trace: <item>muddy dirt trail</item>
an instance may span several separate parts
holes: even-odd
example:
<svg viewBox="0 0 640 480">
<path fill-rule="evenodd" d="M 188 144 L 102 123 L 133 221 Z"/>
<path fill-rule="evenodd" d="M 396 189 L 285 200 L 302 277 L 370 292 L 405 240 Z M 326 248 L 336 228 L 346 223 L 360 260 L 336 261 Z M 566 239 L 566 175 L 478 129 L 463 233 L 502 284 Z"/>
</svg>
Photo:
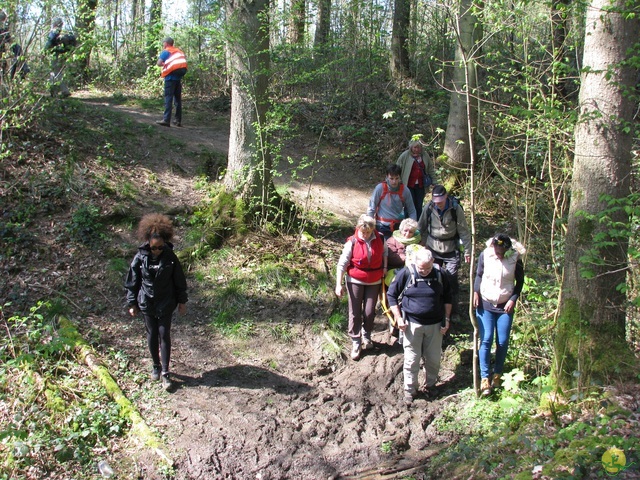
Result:
<svg viewBox="0 0 640 480">
<path fill-rule="evenodd" d="M 250 339 L 234 341 L 214 335 L 208 325 L 212 318 L 203 291 L 210 286 L 190 280 L 189 314 L 172 325 L 172 370 L 175 381 L 174 391 L 153 399 L 141 394 L 136 402 L 147 422 L 158 430 L 172 451 L 176 479 L 264 479 L 399 478 L 411 474 L 421 479 L 420 468 L 446 440 L 430 424 L 446 402 L 454 401 L 459 389 L 471 386 L 470 365 L 459 366 L 459 352 L 448 336 L 436 398 L 419 397 L 409 409 L 402 402 L 402 349 L 389 335 L 385 317 L 378 313 L 373 338 L 376 347 L 356 362 L 349 360 L 347 338 L 337 359 L 327 355 L 327 337 L 313 325 L 318 311 L 282 300 L 280 304 L 266 307 L 256 300 L 255 309 L 261 309 L 265 327 Z M 162 169 L 167 156 L 159 146 L 142 146 L 150 151 L 138 154 L 138 162 L 148 169 L 161 172 L 160 180 L 172 193 L 162 200 L 175 207 L 194 204 L 199 197 L 193 185 L 197 165 L 194 154 L 205 149 L 226 153 L 229 129 L 189 124 L 189 112 L 185 107 L 185 128 L 155 127 L 181 151 L 170 155 L 181 169 Z M 315 168 L 312 183 L 296 182 L 291 185 L 291 192 L 301 199 L 351 222 L 366 210 L 369 194 L 379 177 L 373 169 L 341 160 L 326 146 L 322 168 Z M 150 368 L 142 322 L 117 313 L 106 324 L 98 325 L 112 346 L 124 350 L 132 361 L 130 367 L 147 376 Z M 309 257 L 324 261 L 333 272 L 345 236 L 340 235 L 309 251 Z M 278 319 L 289 318 L 294 336 L 290 342 L 276 342 L 266 331 L 271 307 Z M 117 109 L 137 122 L 153 124 L 156 117 L 135 108 L 110 105 L 96 98 L 82 99 L 97 108 Z M 287 155 L 314 155 L 312 143 L 288 150 Z M 143 466 L 143 478 L 161 478 L 151 466 Z M 453 326 L 454 333 L 464 333 L 465 326 Z M 354 171 L 368 174 L 354 176 Z"/>
</svg>

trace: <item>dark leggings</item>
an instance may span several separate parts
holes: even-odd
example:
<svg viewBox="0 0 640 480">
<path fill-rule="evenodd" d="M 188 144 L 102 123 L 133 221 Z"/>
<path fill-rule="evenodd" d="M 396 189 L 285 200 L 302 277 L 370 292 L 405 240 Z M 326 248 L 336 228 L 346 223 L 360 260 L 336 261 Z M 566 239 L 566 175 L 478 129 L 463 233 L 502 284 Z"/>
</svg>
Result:
<svg viewBox="0 0 640 480">
<path fill-rule="evenodd" d="M 162 365 L 162 373 L 169 372 L 169 368 L 171 345 L 170 331 L 171 325 L 172 315 L 161 317 L 150 316 L 145 314 L 144 317 L 147 334 L 147 340 L 154 366 Z"/>
</svg>

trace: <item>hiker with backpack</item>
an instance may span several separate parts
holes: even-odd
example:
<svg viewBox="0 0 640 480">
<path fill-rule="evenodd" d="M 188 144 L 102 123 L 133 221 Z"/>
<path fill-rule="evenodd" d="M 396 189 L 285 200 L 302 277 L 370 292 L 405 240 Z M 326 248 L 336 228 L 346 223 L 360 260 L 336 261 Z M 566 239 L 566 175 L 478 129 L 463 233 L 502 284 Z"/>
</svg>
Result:
<svg viewBox="0 0 640 480">
<path fill-rule="evenodd" d="M 515 305 L 523 287 L 525 278 L 522 257 L 526 252 L 524 246 L 507 235 L 500 233 L 487 241 L 485 250 L 479 255 L 474 285 L 473 302 L 478 322 L 480 344 L 478 353 L 481 378 L 481 392 L 484 396 L 492 394 L 493 389 L 501 387 L 503 370 L 508 350 L 510 333 L 513 321 Z M 491 351 L 495 333 L 496 349 L 493 376 L 490 375 Z"/>
<path fill-rule="evenodd" d="M 51 97 L 55 97 L 59 94 L 63 98 L 69 97 L 71 94 L 64 75 L 66 58 L 76 44 L 76 37 L 71 33 L 62 33 L 64 22 L 61 17 L 57 17 L 52 20 L 52 28 L 47 37 L 45 47 L 45 51 L 51 55 L 51 71 L 49 76 L 50 90 Z"/>
<path fill-rule="evenodd" d="M 410 191 L 416 211 L 416 218 L 419 219 L 422 212 L 426 189 L 435 182 L 435 169 L 434 164 L 430 157 L 423 149 L 422 143 L 418 140 L 409 142 L 409 148 L 400 155 L 396 163 L 401 167 L 401 178 L 402 182 Z"/>
<path fill-rule="evenodd" d="M 375 187 L 369 202 L 367 214 L 375 219 L 377 231 L 381 233 L 386 239 L 390 238 L 392 234 L 400 223 L 405 217 L 405 212 L 408 217 L 417 220 L 416 212 L 410 192 L 401 181 L 401 169 L 399 165 L 395 164 L 390 164 L 387 168 L 385 181 L 380 183 Z"/>
<path fill-rule="evenodd" d="M 352 340 L 351 359 L 356 360 L 360 359 L 361 351 L 373 348 L 371 336 L 375 318 L 375 308 L 384 276 L 387 272 L 387 250 L 386 243 L 382 235 L 375 230 L 375 220 L 367 215 L 361 215 L 358 220 L 354 234 L 346 240 L 337 267 L 335 293 L 340 298 L 343 294 L 343 278 L 348 294 L 348 333 Z"/>
<path fill-rule="evenodd" d="M 404 363 L 403 369 L 404 381 L 404 391 L 403 400 L 406 405 L 411 405 L 418 392 L 418 378 L 421 358 L 424 358 L 426 377 L 426 389 L 423 394 L 429 398 L 429 389 L 434 387 L 438 378 L 442 348 L 442 340 L 449 328 L 450 322 L 452 292 L 448 277 L 434 263 L 433 254 L 423 247 L 415 255 L 415 263 L 409 265 L 399 272 L 390 286 L 387 294 L 390 307 L 399 329 L 403 333 Z"/>
<path fill-rule="evenodd" d="M 418 227 L 422 235 L 424 245 L 432 252 L 436 263 L 445 269 L 450 275 L 452 285 L 453 305 L 453 317 L 458 316 L 458 299 L 459 291 L 458 272 L 461 262 L 461 253 L 459 247 L 461 241 L 464 248 L 464 261 L 469 264 L 471 252 L 471 236 L 462 206 L 456 198 L 447 194 L 446 188 L 442 185 L 435 185 L 432 191 L 432 199 L 423 211 L 418 223 Z"/>
</svg>

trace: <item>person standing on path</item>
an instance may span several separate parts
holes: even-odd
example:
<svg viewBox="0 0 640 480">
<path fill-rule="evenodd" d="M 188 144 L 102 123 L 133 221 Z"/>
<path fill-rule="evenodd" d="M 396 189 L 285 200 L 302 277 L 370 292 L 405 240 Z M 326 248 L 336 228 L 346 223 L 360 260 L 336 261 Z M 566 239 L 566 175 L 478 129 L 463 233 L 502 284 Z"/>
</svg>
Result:
<svg viewBox="0 0 640 480">
<path fill-rule="evenodd" d="M 352 340 L 351 358 L 357 361 L 360 357 L 361 351 L 373 348 L 371 337 L 375 318 L 375 308 L 384 276 L 387 272 L 387 249 L 385 240 L 375 229 L 375 220 L 367 215 L 361 215 L 358 220 L 355 232 L 345 243 L 337 266 L 335 294 L 340 298 L 343 294 L 343 279 L 346 275 L 345 285 L 348 293 L 348 333 Z"/>
<path fill-rule="evenodd" d="M 62 35 L 62 28 L 64 23 L 61 17 L 55 17 L 52 22 L 52 28 L 48 35 L 44 50 L 52 54 L 50 78 L 50 92 L 52 97 L 59 95 L 64 98 L 71 95 L 67 84 L 64 78 L 64 74 L 66 54 L 75 43 L 75 38 L 71 35 Z"/>
<path fill-rule="evenodd" d="M 416 212 L 416 219 L 420 218 L 422 212 L 425 195 L 425 190 L 431 186 L 435 181 L 435 171 L 434 164 L 429 155 L 423 151 L 423 147 L 420 141 L 409 141 L 409 148 L 400 155 L 396 163 L 401 167 L 401 181 L 409 190 L 411 194 Z"/>
<path fill-rule="evenodd" d="M 450 274 L 452 282 L 453 308 L 454 320 L 459 314 L 458 300 L 460 288 L 458 278 L 458 273 L 461 262 L 461 253 L 459 247 L 461 241 L 464 248 L 464 261 L 469 264 L 471 252 L 471 236 L 462 207 L 454 197 L 449 197 L 444 185 L 435 185 L 432 191 L 432 199 L 423 212 L 418 223 L 418 227 L 422 235 L 423 243 L 433 254 L 436 264 L 440 265 Z"/>
<path fill-rule="evenodd" d="M 184 52 L 174 46 L 174 40 L 170 37 L 166 37 L 163 41 L 163 50 L 160 54 L 157 63 L 158 66 L 162 67 L 161 76 L 164 80 L 164 112 L 162 120 L 155 122 L 159 125 L 169 127 L 171 126 L 172 108 L 174 102 L 176 107 L 174 125 L 180 127 L 182 126 L 182 79 L 187 71 L 187 61 Z"/>
<path fill-rule="evenodd" d="M 434 261 L 432 252 L 422 247 L 415 255 L 415 264 L 409 265 L 397 274 L 388 291 L 389 304 L 399 329 L 403 332 L 404 364 L 403 368 L 404 378 L 404 404 L 411 405 L 418 392 L 418 377 L 421 358 L 424 358 L 426 374 L 426 386 L 425 395 L 429 397 L 429 389 L 435 386 L 438 378 L 442 349 L 442 340 L 450 325 L 451 301 L 451 290 L 447 275 L 443 275 Z"/>
<path fill-rule="evenodd" d="M 393 232 L 405 217 L 405 211 L 412 220 L 417 220 L 416 212 L 410 192 L 405 187 L 401 182 L 401 169 L 399 165 L 395 164 L 390 164 L 387 168 L 386 180 L 375 187 L 369 202 L 367 214 L 375 219 L 376 223 L 376 229 L 387 239 L 391 236 Z"/>
<path fill-rule="evenodd" d="M 172 386 L 169 373 L 171 346 L 170 332 L 173 313 L 177 308 L 180 315 L 186 314 L 186 304 L 188 300 L 186 279 L 181 264 L 173 250 L 173 246 L 170 242 L 174 232 L 172 222 L 167 216 L 159 214 L 148 214 L 141 219 L 137 232 L 139 240 L 143 242 L 132 262 L 125 282 L 126 294 L 130 315 L 135 316 L 142 311 L 147 333 L 147 341 L 153 364 L 151 379 L 156 381 L 161 379 L 163 387 L 168 391 Z"/>
<path fill-rule="evenodd" d="M 487 241 L 485 250 L 479 255 L 474 285 L 473 302 L 478 322 L 480 343 L 479 350 L 479 362 L 481 378 L 481 395 L 490 395 L 493 389 L 501 387 L 503 370 L 508 350 L 510 333 L 513 321 L 515 305 L 524 285 L 524 269 L 521 257 L 526 253 L 525 247 L 505 234 L 496 234 L 493 238 Z M 493 375 L 490 377 L 490 364 L 494 333 L 496 338 L 496 349 Z"/>
</svg>

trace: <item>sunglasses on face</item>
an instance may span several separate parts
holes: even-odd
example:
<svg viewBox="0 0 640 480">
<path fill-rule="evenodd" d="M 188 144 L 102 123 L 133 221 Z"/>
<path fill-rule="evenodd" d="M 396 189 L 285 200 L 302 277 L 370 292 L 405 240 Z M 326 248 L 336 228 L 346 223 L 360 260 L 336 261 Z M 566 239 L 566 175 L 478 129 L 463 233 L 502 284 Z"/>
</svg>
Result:
<svg viewBox="0 0 640 480">
<path fill-rule="evenodd" d="M 164 245 L 160 246 L 152 246 L 151 245 L 150 250 L 155 251 L 163 251 L 165 247 Z"/>
</svg>

